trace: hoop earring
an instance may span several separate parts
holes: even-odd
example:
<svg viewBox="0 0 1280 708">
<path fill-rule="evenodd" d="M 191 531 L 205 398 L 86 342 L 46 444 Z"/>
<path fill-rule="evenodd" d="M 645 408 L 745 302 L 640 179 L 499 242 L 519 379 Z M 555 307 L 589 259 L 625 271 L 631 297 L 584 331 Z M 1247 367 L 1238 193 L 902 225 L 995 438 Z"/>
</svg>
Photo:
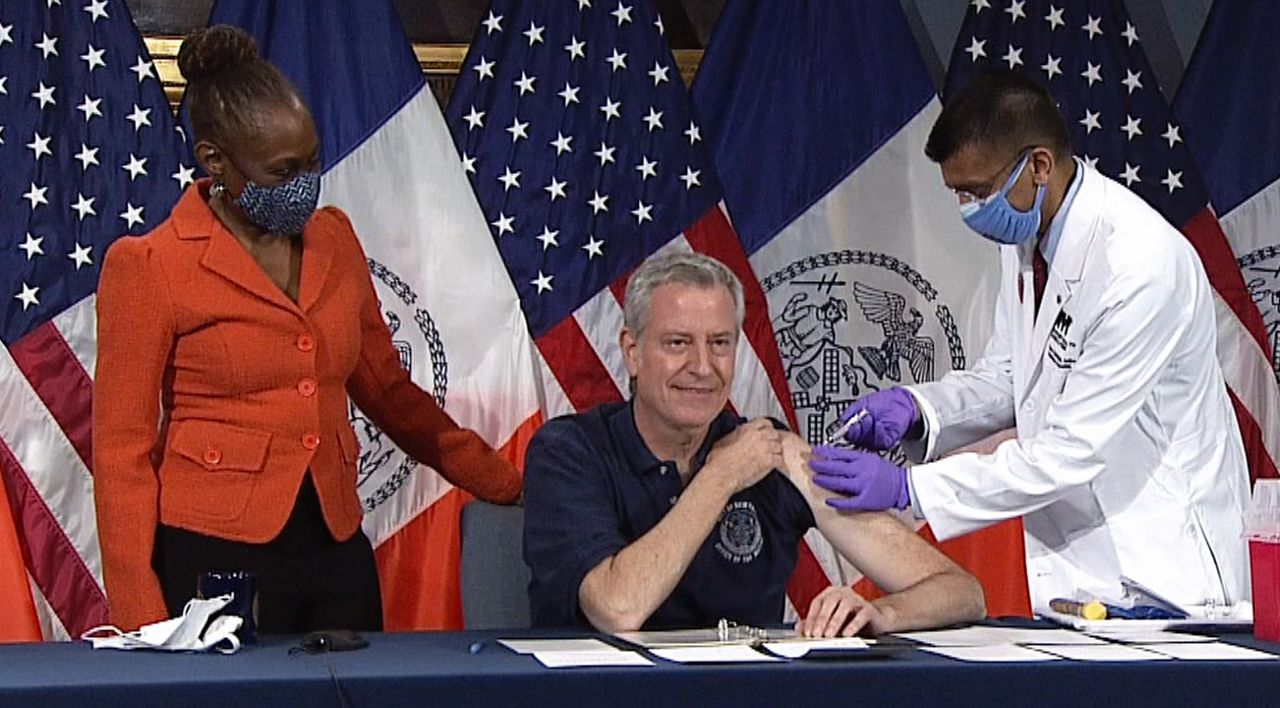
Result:
<svg viewBox="0 0 1280 708">
<path fill-rule="evenodd" d="M 216 180 L 210 188 L 210 197 L 224 198 L 226 191 L 224 183 Z"/>
</svg>

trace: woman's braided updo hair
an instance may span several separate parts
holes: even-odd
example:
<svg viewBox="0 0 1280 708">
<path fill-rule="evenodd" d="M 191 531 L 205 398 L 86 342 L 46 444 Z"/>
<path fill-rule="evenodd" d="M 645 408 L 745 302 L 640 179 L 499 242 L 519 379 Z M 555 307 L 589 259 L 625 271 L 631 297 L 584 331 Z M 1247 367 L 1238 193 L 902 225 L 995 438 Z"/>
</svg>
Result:
<svg viewBox="0 0 1280 708">
<path fill-rule="evenodd" d="M 282 73 L 259 55 L 254 39 L 242 29 L 225 24 L 195 30 L 185 38 L 179 50 L 177 60 L 179 69 L 187 83 L 186 95 L 187 107 L 196 140 L 209 140 L 227 149 L 253 137 L 260 129 L 258 118 L 267 106 L 301 103 L 301 98 L 296 89 Z"/>
</svg>

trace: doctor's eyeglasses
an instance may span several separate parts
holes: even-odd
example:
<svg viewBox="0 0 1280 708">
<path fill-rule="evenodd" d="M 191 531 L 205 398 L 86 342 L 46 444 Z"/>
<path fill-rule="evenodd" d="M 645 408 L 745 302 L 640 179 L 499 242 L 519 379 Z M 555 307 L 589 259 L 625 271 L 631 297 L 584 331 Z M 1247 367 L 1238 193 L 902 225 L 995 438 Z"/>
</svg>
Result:
<svg viewBox="0 0 1280 708">
<path fill-rule="evenodd" d="M 958 201 L 962 205 L 985 200 L 1000 189 L 1009 176 L 1021 161 L 1028 156 L 1035 146 L 1028 146 L 1019 150 L 1014 157 L 997 171 L 991 178 L 979 183 L 966 189 L 958 188 L 951 188 Z"/>
</svg>

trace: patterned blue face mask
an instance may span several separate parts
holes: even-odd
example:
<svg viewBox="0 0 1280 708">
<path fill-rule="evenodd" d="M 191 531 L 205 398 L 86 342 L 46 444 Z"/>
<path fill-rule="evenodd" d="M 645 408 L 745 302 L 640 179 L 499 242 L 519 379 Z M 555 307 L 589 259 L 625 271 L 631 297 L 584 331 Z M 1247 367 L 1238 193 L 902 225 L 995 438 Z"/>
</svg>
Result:
<svg viewBox="0 0 1280 708">
<path fill-rule="evenodd" d="M 267 232 L 279 235 L 299 235 L 317 207 L 320 188 L 320 172 L 299 172 L 287 182 L 276 187 L 265 187 L 251 181 L 247 182 L 241 194 L 235 201 L 248 219 Z"/>
<path fill-rule="evenodd" d="M 1037 233 L 1041 218 L 1041 206 L 1046 190 L 1046 184 L 1038 185 L 1034 204 L 1028 212 L 1019 211 L 1008 202 L 1007 195 L 1024 170 L 1029 158 L 1028 154 L 1023 156 L 1000 190 L 985 199 L 961 204 L 960 210 L 965 223 L 978 234 L 998 243 L 1009 245 L 1020 244 Z"/>
</svg>

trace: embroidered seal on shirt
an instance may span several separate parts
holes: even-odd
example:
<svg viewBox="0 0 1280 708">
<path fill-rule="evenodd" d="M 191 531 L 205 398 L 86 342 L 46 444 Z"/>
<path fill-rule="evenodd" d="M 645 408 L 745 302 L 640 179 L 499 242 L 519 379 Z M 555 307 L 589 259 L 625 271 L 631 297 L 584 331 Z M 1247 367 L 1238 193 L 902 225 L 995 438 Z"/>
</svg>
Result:
<svg viewBox="0 0 1280 708">
<path fill-rule="evenodd" d="M 882 388 L 934 380 L 940 348 L 945 350 L 942 368 L 965 369 L 965 352 L 955 319 L 934 286 L 908 264 L 888 254 L 859 250 L 845 250 L 817 254 L 797 260 L 760 281 L 774 316 L 773 326 L 802 434 L 811 444 L 819 444 L 837 427 L 839 414 L 855 399 Z"/>
<path fill-rule="evenodd" d="M 401 363 L 416 383 L 429 392 L 443 409 L 445 403 L 448 381 L 448 365 L 442 340 L 433 320 L 426 309 L 418 306 L 418 296 L 408 284 L 383 264 L 369 258 L 368 262 L 380 300 L 380 305 Z M 392 498 L 407 482 L 418 466 L 417 462 L 398 448 L 371 420 L 349 402 L 349 418 L 360 444 L 357 484 L 364 511 L 367 515 Z M 375 544 L 381 540 L 376 532 L 369 535 Z"/>
<path fill-rule="evenodd" d="M 715 547 L 722 557 L 736 564 L 744 564 L 750 562 L 760 555 L 763 544 L 763 535 L 756 508 L 752 502 L 745 500 L 738 500 L 727 505 L 721 517 L 718 530 L 718 540 Z"/>
</svg>

